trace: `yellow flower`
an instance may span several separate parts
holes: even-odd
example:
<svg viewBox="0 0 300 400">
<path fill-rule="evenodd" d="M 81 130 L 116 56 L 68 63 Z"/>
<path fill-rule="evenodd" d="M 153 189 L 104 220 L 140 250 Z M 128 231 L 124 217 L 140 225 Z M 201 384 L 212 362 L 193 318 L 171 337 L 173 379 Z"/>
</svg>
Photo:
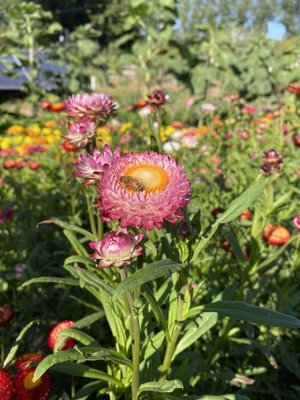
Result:
<svg viewBox="0 0 300 400">
<path fill-rule="evenodd" d="M 25 129 L 23 126 L 19 125 L 16 124 L 11 126 L 6 130 L 7 134 L 16 135 L 18 135 L 24 133 Z"/>
<path fill-rule="evenodd" d="M 2 138 L 0 138 L 0 148 L 3 149 L 9 149 L 11 147 L 11 143 L 10 138 L 4 137 Z"/>
<path fill-rule="evenodd" d="M 44 124 L 46 128 L 50 128 L 51 129 L 57 127 L 57 122 L 53 120 L 49 120 L 44 123 Z"/>
<path fill-rule="evenodd" d="M 38 136 L 40 134 L 41 130 L 39 126 L 36 124 L 29 128 L 28 129 L 27 127 L 25 131 L 28 136 L 33 136 L 31 137 Z"/>
<path fill-rule="evenodd" d="M 164 128 L 162 127 L 160 130 L 160 134 L 163 142 L 167 140 L 168 137 L 172 135 L 172 134 L 178 130 L 178 129 L 173 127 L 169 125 Z"/>
<path fill-rule="evenodd" d="M 107 142 L 111 142 L 112 139 L 111 136 L 109 129 L 102 127 L 97 130 L 98 138 L 99 141 L 109 143 Z"/>
<path fill-rule="evenodd" d="M 129 122 L 122 124 L 120 128 L 120 132 L 123 133 L 132 128 L 133 124 Z"/>
<path fill-rule="evenodd" d="M 45 135 L 50 135 L 52 132 L 50 128 L 42 128 L 42 134 Z"/>
</svg>

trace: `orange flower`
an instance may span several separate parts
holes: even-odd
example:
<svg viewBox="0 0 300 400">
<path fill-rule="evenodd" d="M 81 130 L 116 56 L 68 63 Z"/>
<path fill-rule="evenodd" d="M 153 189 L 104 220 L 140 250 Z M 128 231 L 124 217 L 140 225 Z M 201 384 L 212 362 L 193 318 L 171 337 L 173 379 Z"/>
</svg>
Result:
<svg viewBox="0 0 300 400">
<path fill-rule="evenodd" d="M 291 236 L 289 230 L 282 226 L 277 224 L 269 224 L 265 230 L 264 231 L 262 236 L 263 238 L 268 244 L 276 246 L 281 246 L 285 244 L 290 240 Z"/>
<path fill-rule="evenodd" d="M 7 134 L 16 135 L 18 135 L 24 133 L 24 127 L 20 125 L 13 125 L 11 126 L 6 130 Z"/>
<path fill-rule="evenodd" d="M 244 210 L 240 216 L 237 218 L 240 220 L 251 220 L 252 218 L 252 214 L 250 210 L 249 209 L 245 209 L 247 210 Z"/>
<path fill-rule="evenodd" d="M 44 125 L 46 128 L 50 128 L 51 129 L 57 127 L 57 122 L 53 120 L 49 120 L 45 122 Z"/>
</svg>

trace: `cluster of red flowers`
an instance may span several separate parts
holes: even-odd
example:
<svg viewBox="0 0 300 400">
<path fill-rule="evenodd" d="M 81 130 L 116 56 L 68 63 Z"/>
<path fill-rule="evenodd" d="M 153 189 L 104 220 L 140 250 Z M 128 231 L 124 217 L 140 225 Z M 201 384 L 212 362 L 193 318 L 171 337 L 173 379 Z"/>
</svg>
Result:
<svg viewBox="0 0 300 400">
<path fill-rule="evenodd" d="M 41 165 L 42 164 L 38 161 L 33 160 L 29 161 L 23 158 L 19 157 L 18 158 L 12 159 L 8 159 L 3 161 L 3 168 L 7 170 L 14 169 L 21 169 L 26 166 L 32 170 L 34 170 L 38 169 Z"/>
</svg>

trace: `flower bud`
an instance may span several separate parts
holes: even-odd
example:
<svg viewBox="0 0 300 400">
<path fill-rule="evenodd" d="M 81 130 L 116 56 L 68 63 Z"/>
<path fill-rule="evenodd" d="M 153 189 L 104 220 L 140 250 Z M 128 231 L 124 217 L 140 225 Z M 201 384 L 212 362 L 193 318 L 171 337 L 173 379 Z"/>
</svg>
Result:
<svg viewBox="0 0 300 400">
<path fill-rule="evenodd" d="M 153 90 L 148 96 L 148 104 L 153 105 L 151 106 L 159 107 L 166 104 L 169 99 L 169 96 L 164 93 L 163 91 L 159 90 Z"/>
<path fill-rule="evenodd" d="M 177 235 L 177 237 L 181 240 L 189 240 L 195 238 L 195 237 L 197 233 L 196 229 L 193 223 L 189 221 L 187 221 L 183 220 L 185 221 L 180 221 L 177 225 L 176 231 Z"/>
<path fill-rule="evenodd" d="M 100 260 L 97 268 L 113 267 L 118 268 L 124 265 L 130 265 L 133 259 L 134 258 L 142 254 L 142 246 L 137 246 L 144 236 L 143 234 L 139 234 L 135 236 L 132 234 L 128 234 L 126 229 L 118 233 L 111 230 L 104 238 L 101 242 L 90 242 L 89 246 L 96 252 L 89 257 L 92 259 Z"/>
<path fill-rule="evenodd" d="M 279 172 L 281 170 L 283 162 L 283 157 L 279 152 L 274 149 L 269 149 L 271 150 L 266 151 L 263 156 L 263 161 L 262 170 L 267 173 Z"/>
</svg>

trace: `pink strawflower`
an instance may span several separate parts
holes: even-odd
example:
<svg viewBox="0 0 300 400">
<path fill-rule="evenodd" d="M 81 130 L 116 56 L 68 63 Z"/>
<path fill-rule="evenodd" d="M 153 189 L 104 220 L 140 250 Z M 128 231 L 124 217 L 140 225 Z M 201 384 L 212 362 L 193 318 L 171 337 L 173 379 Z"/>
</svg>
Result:
<svg viewBox="0 0 300 400">
<path fill-rule="evenodd" d="M 133 258 L 141 255 L 143 250 L 141 246 L 137 246 L 144 236 L 142 233 L 135 236 L 132 234 L 128 234 L 126 228 L 124 230 L 118 233 L 111 230 L 104 238 L 101 242 L 90 242 L 89 245 L 95 252 L 94 254 L 90 256 L 91 259 L 100 260 L 97 268 L 114 267 L 118 268 L 124 265 L 130 265 Z"/>
<path fill-rule="evenodd" d="M 85 153 L 81 154 L 77 159 L 75 165 L 76 171 L 73 175 L 80 178 L 84 179 L 84 186 L 90 185 L 95 183 L 101 180 L 102 176 L 105 166 L 110 166 L 113 162 L 115 160 L 120 157 L 120 151 L 118 147 L 114 153 L 113 153 L 107 144 L 105 144 L 103 154 L 98 149 L 94 149 L 92 155 Z"/>
<path fill-rule="evenodd" d="M 104 221 L 120 220 L 120 225 L 123 229 L 129 225 L 138 228 L 143 228 L 150 230 L 155 227 L 161 229 L 164 221 L 175 223 L 177 219 L 183 217 L 183 208 L 189 202 L 190 184 L 187 177 L 187 173 L 182 171 L 182 166 L 166 154 L 160 154 L 153 152 L 133 153 L 126 153 L 116 160 L 110 167 L 106 169 L 99 187 L 101 216 Z"/>
<path fill-rule="evenodd" d="M 247 105 L 243 107 L 243 113 L 247 114 L 251 114 L 256 113 L 257 110 L 258 109 L 254 106 Z"/>
<path fill-rule="evenodd" d="M 295 228 L 300 229 L 300 215 L 296 216 L 292 219 L 292 222 Z"/>
<path fill-rule="evenodd" d="M 93 138 L 96 134 L 97 126 L 94 121 L 87 117 L 83 117 L 76 122 L 72 124 L 69 123 L 67 127 L 68 133 L 62 137 L 66 140 L 71 144 L 77 147 L 84 147 L 88 144 L 89 140 Z"/>
<path fill-rule="evenodd" d="M 118 103 L 111 97 L 105 93 L 94 93 L 90 94 L 86 93 L 76 94 L 69 97 L 65 102 L 65 107 L 67 114 L 75 119 L 79 119 L 85 116 L 91 118 L 96 119 L 102 121 L 106 120 L 118 107 Z"/>
</svg>

